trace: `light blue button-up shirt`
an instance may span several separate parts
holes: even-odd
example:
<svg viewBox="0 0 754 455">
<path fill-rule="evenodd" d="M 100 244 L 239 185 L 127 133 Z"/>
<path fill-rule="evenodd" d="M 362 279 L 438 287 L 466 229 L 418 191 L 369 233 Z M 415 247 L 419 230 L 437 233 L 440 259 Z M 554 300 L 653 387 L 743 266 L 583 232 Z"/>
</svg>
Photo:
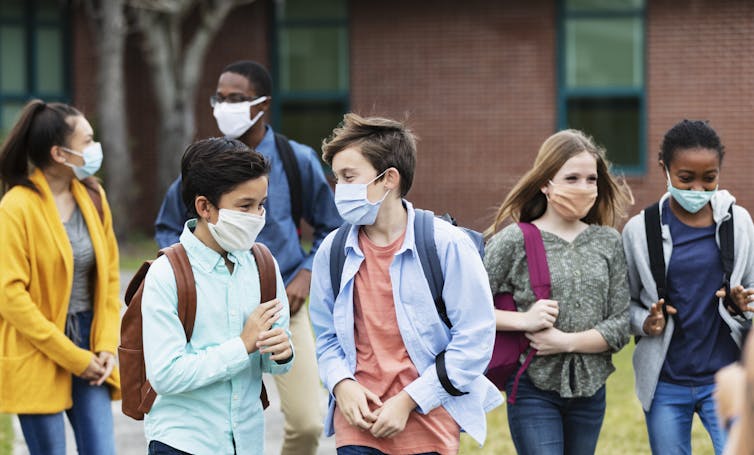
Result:
<svg viewBox="0 0 754 455">
<path fill-rule="evenodd" d="M 197 289 L 197 306 L 196 319 L 191 340 L 187 344 L 184 331 L 177 313 L 177 298 L 175 277 L 166 256 L 154 260 L 145 279 L 142 306 L 144 355 L 147 377 L 158 396 L 151 410 L 145 417 L 145 434 L 148 441 L 157 440 L 180 450 L 199 455 L 244 454 L 263 454 L 264 422 L 260 396 L 262 372 L 277 374 L 290 370 L 292 360 L 280 365 L 271 359 L 269 354 L 260 355 L 259 350 L 249 355 L 240 337 L 245 321 L 260 303 L 261 293 L 257 266 L 250 251 L 240 255 L 228 254 L 228 259 L 235 264 L 231 275 L 221 255 L 204 245 L 191 231 L 197 221 L 189 219 L 180 238 L 189 258 Z M 283 281 L 276 262 L 277 297 L 284 305 L 281 316 L 272 327 L 289 328 L 289 309 Z"/>
<path fill-rule="evenodd" d="M 483 374 L 490 360 L 495 337 L 495 320 L 493 302 L 487 274 L 476 247 L 462 231 L 442 220 L 435 219 L 435 240 L 445 280 L 443 295 L 452 328 L 448 329 L 439 317 L 416 250 L 414 231 L 414 211 L 411 203 L 403 202 L 409 211 L 404 243 L 397 252 L 389 270 L 399 330 L 411 360 L 421 375 L 404 389 L 418 405 L 417 411 L 424 415 L 442 404 L 460 427 L 482 445 L 486 436 L 486 422 L 485 413 L 502 403 L 502 395 Z M 321 379 L 330 392 L 329 411 L 324 425 L 327 435 L 333 435 L 333 416 L 335 404 L 333 389 L 342 379 L 353 379 L 356 366 L 353 302 L 354 278 L 365 258 L 358 244 L 358 225 L 349 232 L 345 245 L 346 255 L 339 294 L 334 301 L 330 276 L 330 252 L 335 232 L 325 238 L 314 259 L 310 305 L 310 314 L 316 337 L 317 354 Z M 436 371 L 435 356 L 444 350 L 447 375 L 456 388 L 469 394 L 452 397 L 441 385 Z"/>
</svg>

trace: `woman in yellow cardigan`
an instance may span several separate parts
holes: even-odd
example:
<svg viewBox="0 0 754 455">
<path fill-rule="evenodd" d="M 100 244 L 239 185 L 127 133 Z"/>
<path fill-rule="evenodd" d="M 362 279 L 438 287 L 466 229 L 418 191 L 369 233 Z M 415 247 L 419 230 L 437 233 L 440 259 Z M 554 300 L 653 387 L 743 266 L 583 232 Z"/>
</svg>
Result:
<svg viewBox="0 0 754 455">
<path fill-rule="evenodd" d="M 119 336 L 119 284 L 118 251 L 109 208 L 103 191 L 90 176 L 99 169 L 102 158 L 101 146 L 93 140 L 92 128 L 82 114 L 71 106 L 34 100 L 28 103 L 0 149 L 0 176 L 6 193 L 0 202 L 0 411 L 17 414 L 31 454 L 65 455 L 64 410 L 73 427 L 79 454 L 115 454 L 110 399 L 119 399 L 120 392 L 115 357 Z"/>
</svg>

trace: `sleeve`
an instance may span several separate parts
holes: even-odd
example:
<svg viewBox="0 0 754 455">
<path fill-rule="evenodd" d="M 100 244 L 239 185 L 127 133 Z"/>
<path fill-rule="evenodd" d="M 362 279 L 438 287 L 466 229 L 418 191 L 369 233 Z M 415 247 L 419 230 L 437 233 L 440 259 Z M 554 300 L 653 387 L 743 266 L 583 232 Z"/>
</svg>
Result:
<svg viewBox="0 0 754 455">
<path fill-rule="evenodd" d="M 330 277 L 330 250 L 334 234 L 326 238 L 322 243 L 314 258 L 309 311 L 315 337 L 316 352 L 321 381 L 332 395 L 335 386 L 344 379 L 355 379 L 353 374 L 347 363 L 344 351 L 337 336 L 333 314 L 334 304 L 334 299 Z"/>
<path fill-rule="evenodd" d="M 280 273 L 277 261 L 275 261 L 277 290 L 276 297 L 283 305 L 282 313 L 283 317 L 279 318 L 273 325 L 272 328 L 283 328 L 288 336 L 291 344 L 291 349 L 294 353 L 287 359 L 283 361 L 274 361 L 270 359 L 270 354 L 261 354 L 262 372 L 273 374 L 283 374 L 289 371 L 292 367 L 295 354 L 293 343 L 289 326 L 290 322 L 290 311 L 286 292 L 285 291 L 285 284 Z"/>
<path fill-rule="evenodd" d="M 516 232 L 520 233 L 520 229 L 508 227 L 498 233 L 489 240 L 485 246 L 485 253 L 483 261 L 489 280 L 492 293 L 495 294 L 507 292 L 512 293 L 514 289 L 510 283 L 509 275 L 513 264 L 512 258 L 515 257 L 515 241 L 514 236 Z M 518 242 L 523 242 L 522 234 Z"/>
<path fill-rule="evenodd" d="M 307 147 L 304 154 L 298 152 L 297 156 L 301 162 L 303 194 L 303 218 L 313 227 L 312 246 L 310 251 L 301 264 L 300 268 L 312 270 L 314 257 L 324 238 L 343 223 L 335 205 L 332 189 L 326 179 L 319 158 L 313 149 Z"/>
<path fill-rule="evenodd" d="M 634 230 L 641 229 L 643 233 L 643 225 L 639 225 L 641 219 L 643 223 L 643 215 L 640 214 L 630 220 L 624 228 L 622 233 L 623 245 L 627 267 L 627 275 L 629 290 L 629 315 L 630 329 L 632 334 L 640 336 L 649 336 L 643 330 L 643 326 L 644 322 L 649 315 L 649 310 L 642 304 L 641 297 L 642 284 L 639 269 L 640 265 L 638 261 L 643 259 L 643 256 L 636 251 L 636 238 L 633 234 Z M 645 237 L 640 237 L 644 243 L 646 242 Z"/>
<path fill-rule="evenodd" d="M 233 337 L 220 344 L 198 350 L 190 350 L 177 311 L 177 293 L 174 275 L 167 258 L 163 256 L 157 259 L 150 268 L 145 279 L 142 300 L 142 322 L 144 357 L 147 377 L 155 391 L 161 395 L 177 394 L 194 390 L 216 382 L 228 380 L 248 366 L 249 356 L 240 337 Z"/>
<path fill-rule="evenodd" d="M 620 237 L 616 232 L 614 246 L 608 266 L 608 283 L 607 318 L 597 324 L 595 328 L 604 338 L 612 352 L 617 352 L 628 343 L 630 334 L 629 317 L 629 294 L 627 278 L 627 268 L 625 254 Z"/>
<path fill-rule="evenodd" d="M 112 213 L 104 191 L 101 189 L 102 200 L 105 217 L 103 225 L 107 252 L 107 296 L 105 306 L 105 314 L 98 318 L 98 332 L 94 341 L 93 352 L 99 352 L 103 351 L 115 354 L 119 343 L 120 313 L 121 306 L 120 293 L 119 254 L 117 239 L 113 229 Z"/>
<path fill-rule="evenodd" d="M 180 189 L 181 185 L 181 177 L 179 176 L 170 186 L 161 205 L 158 215 L 155 221 L 155 240 L 159 248 L 164 248 L 178 242 L 185 223 L 188 218 L 187 213 L 187 209 L 183 202 Z"/>
<path fill-rule="evenodd" d="M 85 371 L 91 361 L 92 355 L 90 351 L 77 347 L 52 321 L 48 320 L 33 301 L 28 289 L 32 277 L 29 246 L 30 239 L 22 221 L 9 210 L 0 207 L 0 243 L 3 253 L 0 262 L 0 318 L 12 326 L 48 357 L 65 369 L 75 375 L 80 375 Z"/>
<path fill-rule="evenodd" d="M 440 255 L 445 281 L 443 296 L 452 325 L 450 332 L 450 340 L 445 350 L 445 368 L 448 378 L 455 388 L 462 391 L 468 390 L 469 386 L 484 373 L 491 358 L 495 335 L 495 320 L 492 296 L 488 279 L 481 257 L 471 241 L 466 235 L 459 231 L 452 236 L 445 249 L 444 254 Z M 420 376 L 404 389 L 416 402 L 421 412 L 426 414 L 440 405 L 451 397 L 439 381 L 436 362 L 421 372 Z"/>
</svg>

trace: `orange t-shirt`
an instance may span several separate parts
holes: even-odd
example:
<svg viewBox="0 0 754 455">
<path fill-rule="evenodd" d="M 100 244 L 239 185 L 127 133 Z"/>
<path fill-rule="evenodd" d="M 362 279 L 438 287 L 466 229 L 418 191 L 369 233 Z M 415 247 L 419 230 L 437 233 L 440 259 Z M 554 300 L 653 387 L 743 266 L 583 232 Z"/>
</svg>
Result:
<svg viewBox="0 0 754 455">
<path fill-rule="evenodd" d="M 355 377 L 359 383 L 379 396 L 383 402 L 399 393 L 420 375 L 410 359 L 399 331 L 389 270 L 395 254 L 402 245 L 405 233 L 388 246 L 378 246 L 369 240 L 364 231 L 359 231 L 359 245 L 365 257 L 355 277 L 354 298 L 354 326 L 356 351 L 357 355 Z M 374 438 L 370 432 L 350 425 L 336 406 L 334 424 L 337 447 L 352 445 L 368 446 L 388 454 L 401 455 L 428 452 L 437 452 L 443 455 L 458 453 L 460 430 L 458 425 L 441 405 L 425 416 L 413 410 L 409 415 L 405 429 L 391 438 Z"/>
</svg>

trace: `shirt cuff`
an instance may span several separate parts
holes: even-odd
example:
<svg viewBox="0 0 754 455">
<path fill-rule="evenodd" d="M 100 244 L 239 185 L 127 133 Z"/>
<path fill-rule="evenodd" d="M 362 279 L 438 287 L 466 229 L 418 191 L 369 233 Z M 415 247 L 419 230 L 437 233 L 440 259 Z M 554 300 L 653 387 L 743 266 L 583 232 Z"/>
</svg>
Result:
<svg viewBox="0 0 754 455">
<path fill-rule="evenodd" d="M 434 364 L 432 364 L 422 375 L 407 386 L 404 389 L 417 404 L 418 409 L 421 414 L 426 414 L 442 404 L 441 397 L 447 395 L 439 382 Z"/>
</svg>

